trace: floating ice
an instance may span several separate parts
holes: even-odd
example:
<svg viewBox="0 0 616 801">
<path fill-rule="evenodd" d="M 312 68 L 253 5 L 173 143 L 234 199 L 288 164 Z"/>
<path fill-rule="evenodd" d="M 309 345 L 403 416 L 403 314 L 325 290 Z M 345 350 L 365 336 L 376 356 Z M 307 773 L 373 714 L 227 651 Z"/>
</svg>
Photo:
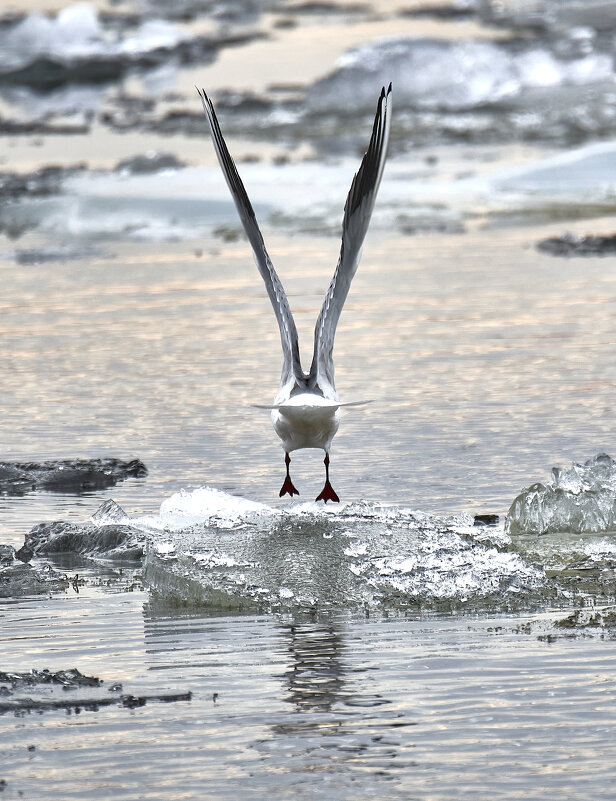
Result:
<svg viewBox="0 0 616 801">
<path fill-rule="evenodd" d="M 120 505 L 116 503 L 113 499 L 108 499 L 102 503 L 98 510 L 92 516 L 90 520 L 98 526 L 116 523 L 126 522 L 128 517 Z"/>
<path fill-rule="evenodd" d="M 38 564 L 34 566 L 26 563 L 18 558 L 13 548 L 7 545 L 0 545 L 0 598 L 11 598 L 44 594 L 48 593 L 53 590 L 64 590 L 68 585 L 68 579 L 66 575 L 55 570 L 49 564 Z"/>
<path fill-rule="evenodd" d="M 66 7 L 53 19 L 34 11 L 6 33 L 4 60 L 17 64 L 33 57 L 47 56 L 67 61 L 95 57 L 142 54 L 160 48 L 172 48 L 191 36 L 175 24 L 162 20 L 149 20 L 143 23 L 134 34 L 123 38 L 117 38 L 105 31 L 100 21 L 97 10 L 89 4 L 84 3 Z"/>
<path fill-rule="evenodd" d="M 149 528 L 175 531 L 187 528 L 196 524 L 214 525 L 220 528 L 233 528 L 243 523 L 252 514 L 267 511 L 274 512 L 261 504 L 245 499 L 236 497 L 210 487 L 202 487 L 191 491 L 183 490 L 174 494 L 161 503 L 159 516 L 138 518 L 133 521 Z"/>
<path fill-rule="evenodd" d="M 599 31 L 616 29 L 616 4 L 611 0 L 480 0 L 479 7 L 481 17 L 489 23 L 501 23 L 518 27 L 542 27 L 560 32 L 565 28 L 580 26 L 589 27 Z"/>
<path fill-rule="evenodd" d="M 75 553 L 95 559 L 117 559 L 133 561 L 141 559 L 151 538 L 141 529 L 127 523 L 91 522 L 83 524 L 57 522 L 42 523 L 34 527 L 26 536 L 24 545 L 17 553 L 20 558 L 28 560 L 35 556 L 71 553 Z"/>
<path fill-rule="evenodd" d="M 55 492 L 78 493 L 107 488 L 129 477 L 142 477 L 147 475 L 147 468 L 138 458 L 127 462 L 116 458 L 81 459 L 23 463 L 0 462 L 0 494 L 19 495 L 38 489 Z"/>
<path fill-rule="evenodd" d="M 120 36 L 104 29 L 96 9 L 87 3 L 80 3 L 61 10 L 54 19 L 37 12 L 29 14 L 17 24 L 4 30 L 0 35 L 0 74 L 15 74 L 37 63 L 52 62 L 65 67 L 80 66 L 82 72 L 63 76 L 58 70 L 50 70 L 47 63 L 47 75 L 33 73 L 21 76 L 24 82 L 43 83 L 61 83 L 60 77 L 72 77 L 81 82 L 87 80 L 89 72 L 85 65 L 90 68 L 92 79 L 118 77 L 124 63 L 138 63 L 146 55 L 175 49 L 183 43 L 193 39 L 193 35 L 174 23 L 159 19 L 145 21 L 131 34 Z"/>
<path fill-rule="evenodd" d="M 472 604 L 495 595 L 506 605 L 519 593 L 525 594 L 544 583 L 542 571 L 525 563 L 518 555 L 502 551 L 491 542 L 479 543 L 469 517 L 442 518 L 370 504 L 354 504 L 327 513 L 312 503 L 281 512 L 208 490 L 184 496 L 182 509 L 197 501 L 203 516 L 210 501 L 207 523 L 176 530 L 172 535 L 177 559 L 172 562 L 161 560 L 152 548 L 147 552 L 144 577 L 156 594 L 232 608 L 302 609 L 325 608 L 376 608 Z"/>
<path fill-rule="evenodd" d="M 362 45 L 341 57 L 335 71 L 315 84 L 309 91 L 307 101 L 312 110 L 327 112 L 342 107 L 372 109 L 375 93 L 391 80 L 395 87 L 397 105 L 423 109 L 467 110 L 500 103 L 518 98 L 531 89 L 572 85 L 588 85 L 612 80 L 614 76 L 613 60 L 609 54 L 593 53 L 577 58 L 562 59 L 543 47 L 531 45 L 519 52 L 493 41 L 455 41 L 402 37 Z"/>
<path fill-rule="evenodd" d="M 589 533 L 603 532 L 616 529 L 616 462 L 603 452 L 582 464 L 572 464 L 570 469 L 552 468 L 552 481 L 546 484 L 536 483 L 525 490 L 515 499 L 508 512 L 505 527 L 512 534 L 542 534 L 558 532 Z"/>
<path fill-rule="evenodd" d="M 508 550 L 511 542 L 502 530 L 477 529 L 469 516 L 439 517 L 399 508 L 367 503 L 350 504 L 334 510 L 311 503 L 275 509 L 207 487 L 177 493 L 161 503 L 160 515 L 116 520 L 122 510 L 110 501 L 93 518 L 97 524 L 52 523 L 39 525 L 29 533 L 26 545 L 37 554 L 73 550 L 96 559 L 144 555 L 144 581 L 155 594 L 169 599 L 233 609 L 388 609 L 473 607 L 496 599 L 503 608 L 512 608 L 545 584 L 544 572 Z"/>
</svg>

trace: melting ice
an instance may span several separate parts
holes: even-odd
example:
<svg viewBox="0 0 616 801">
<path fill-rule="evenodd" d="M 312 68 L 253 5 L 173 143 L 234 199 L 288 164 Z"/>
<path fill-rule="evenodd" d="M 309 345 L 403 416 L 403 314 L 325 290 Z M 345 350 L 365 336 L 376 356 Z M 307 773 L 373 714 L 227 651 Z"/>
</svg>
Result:
<svg viewBox="0 0 616 801">
<path fill-rule="evenodd" d="M 544 534 L 557 532 L 592 533 L 616 530 L 616 462 L 603 452 L 582 464 L 573 464 L 569 469 L 552 468 L 552 481 L 545 484 L 537 482 L 523 491 L 514 501 L 509 510 L 506 521 L 506 530 L 513 534 Z"/>
<path fill-rule="evenodd" d="M 109 502 L 86 524 L 42 524 L 31 531 L 27 544 L 35 554 L 49 554 L 68 547 L 97 558 L 144 555 L 144 578 L 153 592 L 164 597 L 234 609 L 386 609 L 474 607 L 494 600 L 503 608 L 512 608 L 545 584 L 544 572 L 509 550 L 510 539 L 502 530 L 474 528 L 470 516 L 439 517 L 396 507 L 387 507 L 361 501 L 335 510 L 310 503 L 276 509 L 206 487 L 175 494 L 163 502 L 158 515 L 130 519 L 114 502 Z"/>
<path fill-rule="evenodd" d="M 614 76 L 613 60 L 609 54 L 593 53 L 576 58 L 560 58 L 542 45 L 534 44 L 517 51 L 493 41 L 452 41 L 405 37 L 378 41 L 357 47 L 340 58 L 335 71 L 314 85 L 308 95 L 309 106 L 322 112 L 342 106 L 371 108 L 374 102 L 375 90 L 391 80 L 396 88 L 396 104 L 415 108 L 465 110 L 519 98 L 531 89 L 564 86 L 582 86 L 612 80 Z"/>
</svg>

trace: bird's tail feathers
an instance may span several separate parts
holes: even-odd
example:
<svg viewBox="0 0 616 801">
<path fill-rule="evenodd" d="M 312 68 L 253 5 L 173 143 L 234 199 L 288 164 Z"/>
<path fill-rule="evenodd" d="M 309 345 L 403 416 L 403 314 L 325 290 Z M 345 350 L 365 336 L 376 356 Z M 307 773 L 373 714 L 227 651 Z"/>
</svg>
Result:
<svg viewBox="0 0 616 801">
<path fill-rule="evenodd" d="M 363 400 L 347 402 L 334 401 L 322 403 L 319 403 L 317 408 L 330 408 L 335 409 L 343 407 L 354 407 L 368 404 L 374 402 L 374 399 L 370 399 L 366 400 Z M 271 410 L 275 409 L 279 410 L 287 408 L 297 408 L 297 406 L 293 404 L 288 404 L 283 403 L 279 404 L 262 405 L 258 404 L 251 404 L 251 407 L 260 409 Z"/>
</svg>

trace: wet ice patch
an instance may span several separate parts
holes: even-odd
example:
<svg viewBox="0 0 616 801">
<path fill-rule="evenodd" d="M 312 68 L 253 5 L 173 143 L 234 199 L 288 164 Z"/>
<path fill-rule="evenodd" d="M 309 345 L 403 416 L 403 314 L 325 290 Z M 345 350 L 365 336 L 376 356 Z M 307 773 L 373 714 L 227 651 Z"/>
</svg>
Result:
<svg viewBox="0 0 616 801">
<path fill-rule="evenodd" d="M 475 608 L 496 602 L 507 610 L 529 601 L 546 583 L 543 571 L 510 550 L 510 538 L 501 530 L 479 530 L 468 515 L 442 517 L 370 503 L 355 503 L 335 509 L 308 503 L 276 509 L 205 486 L 196 490 L 179 492 L 162 502 L 158 516 L 128 517 L 114 501 L 106 501 L 88 524 L 58 523 L 40 524 L 30 532 L 25 546 L 38 555 L 74 551 L 93 559 L 144 558 L 144 578 L 152 593 L 167 599 L 233 609 L 286 610 L 347 609 Z"/>
<path fill-rule="evenodd" d="M 544 534 L 557 532 L 592 533 L 616 530 L 616 462 L 605 454 L 599 454 L 583 464 L 573 464 L 569 469 L 552 468 L 552 481 L 545 483 L 537 483 L 524 490 L 513 502 L 507 515 L 505 527 L 512 534 Z"/>
<path fill-rule="evenodd" d="M 526 594 L 544 582 L 543 571 L 525 563 L 518 555 L 501 551 L 492 543 L 476 542 L 471 521 L 465 517 L 443 518 L 369 504 L 352 504 L 335 512 L 316 510 L 311 505 L 280 511 L 210 492 L 200 498 L 213 501 L 206 522 L 189 526 L 172 531 L 176 560 L 161 560 L 152 548 L 147 553 L 144 575 L 152 590 L 162 596 L 232 608 L 298 609 L 333 608 L 397 608 L 471 605 L 497 596 L 506 607 L 519 593 Z"/>
</svg>

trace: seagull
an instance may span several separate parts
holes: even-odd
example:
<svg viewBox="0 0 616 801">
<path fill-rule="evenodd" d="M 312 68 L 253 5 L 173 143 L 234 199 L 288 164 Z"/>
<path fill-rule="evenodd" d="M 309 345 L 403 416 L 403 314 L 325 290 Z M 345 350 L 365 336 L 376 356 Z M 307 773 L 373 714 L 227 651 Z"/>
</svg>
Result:
<svg viewBox="0 0 616 801">
<path fill-rule="evenodd" d="M 366 401 L 341 403 L 335 389 L 333 355 L 334 336 L 340 315 L 360 260 L 362 248 L 385 165 L 390 129 L 392 84 L 386 90 L 383 86 L 378 102 L 369 146 L 353 179 L 344 209 L 341 249 L 338 262 L 315 326 L 313 357 L 309 373 L 305 373 L 301 366 L 297 331 L 285 292 L 268 254 L 251 204 L 221 131 L 213 105 L 204 90 L 197 89 L 207 118 L 218 159 L 248 239 L 252 247 L 257 267 L 263 279 L 279 325 L 283 356 L 283 364 L 279 391 L 272 406 L 263 407 L 271 410 L 272 424 L 285 452 L 286 477 L 279 493 L 280 497 L 299 494 L 290 477 L 290 452 L 303 448 L 322 449 L 325 453 L 326 483 L 316 500 L 340 502 L 329 480 L 329 453 L 332 441 L 338 429 L 341 407 L 358 405 Z"/>
</svg>

